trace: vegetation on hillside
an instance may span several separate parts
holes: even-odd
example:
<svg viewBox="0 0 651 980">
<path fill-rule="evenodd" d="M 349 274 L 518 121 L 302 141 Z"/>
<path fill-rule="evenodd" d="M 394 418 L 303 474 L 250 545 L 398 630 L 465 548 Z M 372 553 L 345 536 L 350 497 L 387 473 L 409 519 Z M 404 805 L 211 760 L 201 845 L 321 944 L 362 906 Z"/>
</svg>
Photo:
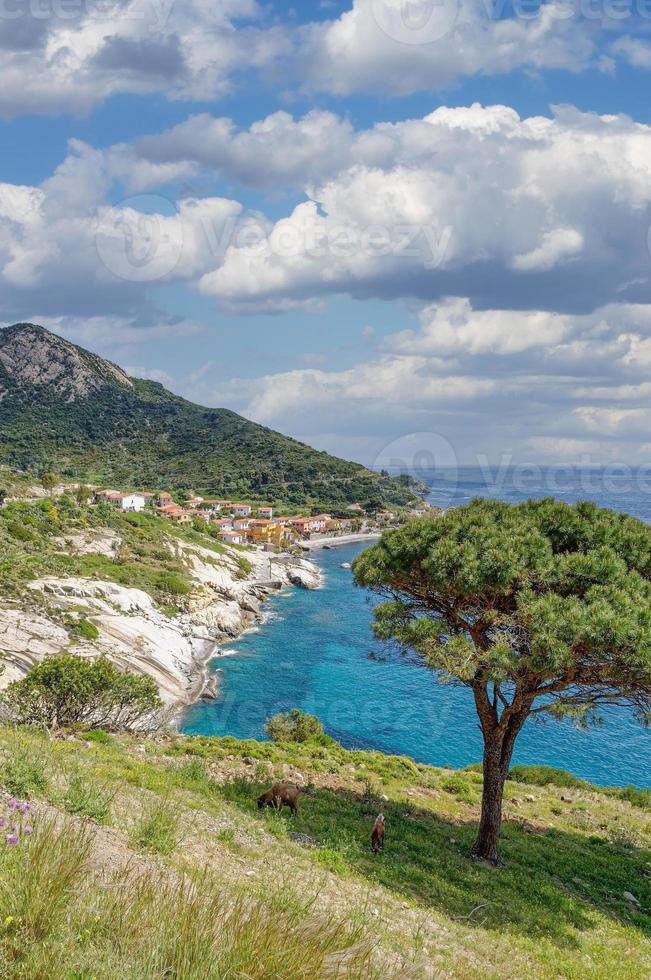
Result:
<svg viewBox="0 0 651 980">
<path fill-rule="evenodd" d="M 355 502 L 375 507 L 412 505 L 416 499 L 409 478 L 393 479 L 311 448 L 224 409 L 207 409 L 175 396 L 158 383 L 133 378 L 131 387 L 120 384 L 104 361 L 81 348 L 66 345 L 83 357 L 92 380 L 101 379 L 102 385 L 84 397 L 63 397 L 46 384 L 22 386 L 10 376 L 0 360 L 0 460 L 18 469 L 36 472 L 51 469 L 66 478 L 142 489 L 191 488 L 211 497 L 247 497 L 257 500 L 336 508 Z M 66 344 L 41 328 L 23 325 L 0 331 L 0 347 L 12 341 L 12 331 L 32 331 L 38 343 Z"/>
<path fill-rule="evenodd" d="M 214 530 L 204 523 L 197 526 L 175 525 L 151 512 L 137 514 L 123 513 L 109 503 L 91 507 L 81 504 L 69 494 L 54 498 L 46 498 L 37 502 L 13 501 L 0 508 L 0 589 L 5 598 L 19 593 L 30 580 L 46 575 L 95 577 L 142 589 L 166 606 L 182 603 L 191 586 L 190 573 L 178 544 L 195 544 L 214 552 L 216 561 L 227 551 Z M 111 556 L 100 553 L 81 553 L 66 546 L 66 538 L 81 534 L 113 532 L 118 548 Z M 245 554 L 232 550 L 228 553 L 238 563 L 243 577 L 251 570 Z M 70 626 L 78 631 L 85 627 L 78 622 Z"/>
<path fill-rule="evenodd" d="M 508 781 L 503 846 L 508 865 L 498 872 L 468 858 L 481 801 L 482 773 L 442 770 L 376 752 L 348 752 L 335 742 L 269 743 L 171 735 L 149 740 L 80 731 L 78 739 L 53 739 L 31 729 L 0 729 L 0 781 L 20 800 L 30 800 L 33 835 L 15 847 L 0 847 L 0 974 L 9 980 L 39 977 L 156 980 L 162 977 L 323 977 L 339 961 L 341 977 L 499 977 L 504 980 L 533 976 L 542 980 L 633 980 L 650 973 L 651 885 L 648 876 L 649 810 L 594 788 L 565 788 L 557 783 Z M 299 778 L 305 786 L 297 818 L 257 809 L 256 796 L 276 778 Z M 388 819 L 385 853 L 373 858 L 367 845 L 371 827 L 380 808 Z"/>
<path fill-rule="evenodd" d="M 582 724 L 599 720 L 599 709 L 606 704 L 630 707 L 645 722 L 651 714 L 651 526 L 587 502 L 571 506 L 550 499 L 513 505 L 478 499 L 437 519 L 413 521 L 389 533 L 354 561 L 356 582 L 371 588 L 388 601 L 375 607 L 377 636 L 416 650 L 443 679 L 466 685 L 475 703 L 484 742 L 482 812 L 473 854 L 497 864 L 504 789 L 517 736 L 530 716 L 569 717 Z"/>
</svg>

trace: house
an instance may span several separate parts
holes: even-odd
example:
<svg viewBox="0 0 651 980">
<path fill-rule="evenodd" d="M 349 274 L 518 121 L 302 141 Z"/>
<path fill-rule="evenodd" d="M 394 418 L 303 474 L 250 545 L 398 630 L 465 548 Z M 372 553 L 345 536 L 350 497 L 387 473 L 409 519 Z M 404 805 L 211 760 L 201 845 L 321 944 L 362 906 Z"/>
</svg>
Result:
<svg viewBox="0 0 651 980">
<path fill-rule="evenodd" d="M 163 507 L 174 502 L 171 494 L 165 491 L 161 491 L 156 496 L 156 502 L 159 507 Z"/>
<path fill-rule="evenodd" d="M 395 519 L 395 514 L 390 511 L 378 511 L 375 516 L 377 521 L 381 523 L 384 523 L 392 521 Z"/>
<path fill-rule="evenodd" d="M 213 511 L 204 507 L 200 508 L 202 509 L 198 509 L 194 512 L 194 516 L 205 521 L 209 524 L 213 517 Z"/>
<path fill-rule="evenodd" d="M 196 509 L 204 502 L 203 497 L 199 496 L 192 496 L 186 501 L 185 506 L 191 509 Z"/>
<path fill-rule="evenodd" d="M 359 503 L 353 503 L 347 507 L 347 510 L 352 511 L 360 512 L 364 510 L 363 509 Z"/>
<path fill-rule="evenodd" d="M 171 518 L 181 513 L 185 513 L 182 507 L 176 503 L 169 503 L 158 508 L 159 515 L 167 518 Z"/>
<path fill-rule="evenodd" d="M 253 522 L 253 524 L 247 533 L 248 540 L 255 544 L 271 547 L 275 549 L 280 548 L 287 537 L 286 529 L 273 521 L 259 521 Z"/>
<path fill-rule="evenodd" d="M 250 528 L 251 524 L 251 520 L 247 518 L 234 519 L 232 523 L 233 529 L 237 531 L 244 531 Z"/>
<path fill-rule="evenodd" d="M 102 502 L 107 502 L 116 504 L 121 495 L 119 491 L 108 489 L 100 490 L 95 492 L 94 497 L 95 501 L 99 503 Z"/>
<path fill-rule="evenodd" d="M 223 529 L 225 530 L 220 531 L 220 537 L 225 543 L 233 545 L 240 545 L 244 543 L 244 533 L 233 530 Z"/>
<path fill-rule="evenodd" d="M 303 534 L 311 534 L 325 531 L 327 524 L 331 519 L 330 515 L 324 514 L 308 517 L 299 517 L 290 519 L 290 525 Z"/>
<path fill-rule="evenodd" d="M 214 519 L 211 522 L 213 526 L 219 529 L 231 529 L 233 523 L 230 518 L 220 518 Z"/>
<path fill-rule="evenodd" d="M 115 501 L 116 505 L 124 512 L 139 512 L 143 510 L 147 501 L 145 495 L 140 493 L 129 493 L 125 494 L 119 494 Z"/>
<path fill-rule="evenodd" d="M 252 509 L 249 505 L 241 504 L 232 504 L 232 510 L 235 515 L 239 517 L 248 517 L 252 514 Z"/>
<path fill-rule="evenodd" d="M 273 516 L 273 507 L 258 507 L 257 510 L 258 515 L 262 518 L 271 519 Z"/>
<path fill-rule="evenodd" d="M 171 520 L 177 523 L 182 524 L 188 524 L 192 522 L 193 517 L 192 513 L 184 510 L 181 507 L 179 510 L 172 513 L 168 515 Z"/>
</svg>

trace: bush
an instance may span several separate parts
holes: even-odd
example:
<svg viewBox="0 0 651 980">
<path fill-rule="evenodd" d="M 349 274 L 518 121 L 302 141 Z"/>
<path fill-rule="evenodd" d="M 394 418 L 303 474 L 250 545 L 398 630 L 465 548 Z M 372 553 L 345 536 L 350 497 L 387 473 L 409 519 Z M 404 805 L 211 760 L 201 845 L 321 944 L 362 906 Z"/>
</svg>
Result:
<svg viewBox="0 0 651 980">
<path fill-rule="evenodd" d="M 508 775 L 508 779 L 516 782 L 539 786 L 554 785 L 567 788 L 590 788 L 590 784 L 567 771 L 549 766 L 541 765 L 525 766 L 517 765 L 512 767 Z"/>
<path fill-rule="evenodd" d="M 166 572 L 157 576 L 155 583 L 157 588 L 162 592 L 172 595 L 185 595 L 189 593 L 190 588 L 186 580 L 178 574 L 173 572 Z"/>
<path fill-rule="evenodd" d="M 13 521 L 8 523 L 7 528 L 10 535 L 16 540 L 24 542 L 30 542 L 35 540 L 36 536 L 29 528 L 22 524 Z"/>
<path fill-rule="evenodd" d="M 128 729 L 139 723 L 162 705 L 155 683 L 151 678 L 121 672 L 104 657 L 92 660 L 71 656 L 63 656 L 47 659 L 36 665 L 25 678 L 9 685 L 4 694 L 5 703 L 16 723 L 44 725 L 51 729 L 80 724 L 89 724 L 117 729 Z"/>
<path fill-rule="evenodd" d="M 277 714 L 266 722 L 264 729 L 268 736 L 275 742 L 288 742 L 303 743 L 311 740 L 323 738 L 324 734 L 323 726 L 318 717 L 306 713 L 297 708 L 291 711 Z"/>
</svg>

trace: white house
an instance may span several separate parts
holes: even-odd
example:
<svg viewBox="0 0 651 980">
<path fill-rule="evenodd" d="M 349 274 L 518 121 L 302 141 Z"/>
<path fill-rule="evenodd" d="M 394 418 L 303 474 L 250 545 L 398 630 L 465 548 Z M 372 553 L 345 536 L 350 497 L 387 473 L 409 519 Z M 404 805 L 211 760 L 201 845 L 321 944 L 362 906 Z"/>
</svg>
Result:
<svg viewBox="0 0 651 980">
<path fill-rule="evenodd" d="M 234 504 L 232 508 L 234 515 L 241 517 L 246 517 L 250 516 L 252 512 L 252 508 L 248 505 L 240 504 Z"/>
<path fill-rule="evenodd" d="M 258 508 L 257 512 L 260 517 L 269 519 L 273 518 L 273 507 L 267 507 L 263 506 Z"/>
<path fill-rule="evenodd" d="M 146 504 L 146 499 L 145 495 L 137 493 L 132 493 L 130 494 L 120 494 L 116 501 L 121 510 L 127 512 L 139 512 L 143 510 Z"/>
<path fill-rule="evenodd" d="M 225 543 L 235 545 L 240 545 L 244 543 L 244 535 L 238 531 L 225 529 L 220 531 L 220 537 Z"/>
<path fill-rule="evenodd" d="M 247 518 L 240 518 L 233 520 L 232 525 L 233 529 L 237 531 L 243 531 L 249 529 L 251 526 L 251 520 Z"/>
</svg>

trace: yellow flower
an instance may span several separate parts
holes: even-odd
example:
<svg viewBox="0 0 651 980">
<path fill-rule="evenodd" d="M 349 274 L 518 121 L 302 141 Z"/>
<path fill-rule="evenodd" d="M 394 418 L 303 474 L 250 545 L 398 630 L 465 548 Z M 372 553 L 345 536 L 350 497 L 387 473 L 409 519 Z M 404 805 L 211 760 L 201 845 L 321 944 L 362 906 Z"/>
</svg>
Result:
<svg viewBox="0 0 651 980">
<path fill-rule="evenodd" d="M 8 927 L 13 923 L 14 919 L 14 917 L 10 915 L 11 916 L 7 916 L 4 920 L 4 924 L 7 928 Z"/>
<path fill-rule="evenodd" d="M 101 919 L 101 915 L 97 914 L 94 919 L 95 923 L 99 923 Z"/>
</svg>

